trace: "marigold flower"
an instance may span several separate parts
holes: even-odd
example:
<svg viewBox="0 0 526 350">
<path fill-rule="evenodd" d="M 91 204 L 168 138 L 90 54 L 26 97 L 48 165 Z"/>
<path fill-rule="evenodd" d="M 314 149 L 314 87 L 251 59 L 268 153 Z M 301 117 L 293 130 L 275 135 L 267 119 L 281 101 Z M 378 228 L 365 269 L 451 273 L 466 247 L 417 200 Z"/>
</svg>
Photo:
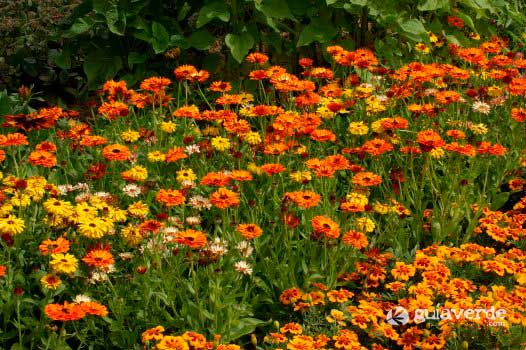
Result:
<svg viewBox="0 0 526 350">
<path fill-rule="evenodd" d="M 322 216 L 315 216 L 311 221 L 314 231 L 317 234 L 323 235 L 330 239 L 334 239 L 339 237 L 340 233 L 340 228 L 338 224 L 329 218 Z"/>
<path fill-rule="evenodd" d="M 169 207 L 175 206 L 179 206 L 185 203 L 185 197 L 182 193 L 182 192 L 178 190 L 168 189 L 161 189 L 157 194 L 155 198 L 157 201 Z"/>
<path fill-rule="evenodd" d="M 250 240 L 254 239 L 260 236 L 263 232 L 261 228 L 257 225 L 253 224 L 240 224 L 236 227 L 236 231 L 242 235 L 245 239 Z"/>
<path fill-rule="evenodd" d="M 223 209 L 230 207 L 238 206 L 240 204 L 239 195 L 238 193 L 229 190 L 223 187 L 221 187 L 211 195 L 210 202 L 218 208 Z"/>
</svg>

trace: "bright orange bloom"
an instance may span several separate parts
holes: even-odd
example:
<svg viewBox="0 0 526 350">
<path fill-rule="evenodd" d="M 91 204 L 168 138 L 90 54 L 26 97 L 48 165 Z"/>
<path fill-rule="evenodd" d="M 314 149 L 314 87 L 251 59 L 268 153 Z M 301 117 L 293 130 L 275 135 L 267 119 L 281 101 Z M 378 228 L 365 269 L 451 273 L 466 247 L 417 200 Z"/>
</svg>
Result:
<svg viewBox="0 0 526 350">
<path fill-rule="evenodd" d="M 16 146 L 23 145 L 27 145 L 29 144 L 26 136 L 20 133 L 9 133 L 11 134 L 4 135 L 0 135 L 0 147 Z"/>
<path fill-rule="evenodd" d="M 197 74 L 197 70 L 194 66 L 190 65 L 183 65 L 174 69 L 174 74 L 177 80 L 190 80 L 193 75 Z"/>
<path fill-rule="evenodd" d="M 240 203 L 239 194 L 235 192 L 229 190 L 223 187 L 221 187 L 211 195 L 210 202 L 218 208 L 223 209 L 230 207 L 238 206 Z"/>
<path fill-rule="evenodd" d="M 511 112 L 511 116 L 514 120 L 518 122 L 522 122 L 526 121 L 526 109 L 522 108 L 512 108 Z"/>
<path fill-rule="evenodd" d="M 90 301 L 88 302 L 83 302 L 80 304 L 80 308 L 87 314 L 102 317 L 108 316 L 108 312 L 107 307 L 96 302 Z"/>
<path fill-rule="evenodd" d="M 286 168 L 282 165 L 278 163 L 273 163 L 269 164 L 265 164 L 261 166 L 261 168 L 267 175 L 271 175 L 283 172 Z"/>
<path fill-rule="evenodd" d="M 126 146 L 118 144 L 112 144 L 114 145 L 109 145 L 103 148 L 103 152 L 102 153 L 105 158 L 109 160 L 120 161 L 128 160 L 131 155 L 130 151 L 129 150 Z"/>
<path fill-rule="evenodd" d="M 118 101 L 113 101 L 111 102 L 105 102 L 98 108 L 98 113 L 110 120 L 114 120 L 118 117 L 126 117 L 129 113 L 128 105 L 122 102 Z"/>
<path fill-rule="evenodd" d="M 175 242 L 186 246 L 192 249 L 197 249 L 201 248 L 206 245 L 207 241 L 206 235 L 202 232 L 190 229 L 178 232 L 177 232 L 174 239 Z"/>
<path fill-rule="evenodd" d="M 45 151 L 33 151 L 29 156 L 28 161 L 33 165 L 37 165 L 42 166 L 47 168 L 51 168 L 55 166 L 57 163 L 57 161 L 55 157 L 52 153 Z"/>
<path fill-rule="evenodd" d="M 250 240 L 259 237 L 263 232 L 261 228 L 257 225 L 253 224 L 240 224 L 236 227 L 236 231 L 241 234 L 244 238 Z"/>
<path fill-rule="evenodd" d="M 163 334 L 165 330 L 166 329 L 162 326 L 156 326 L 156 327 L 148 329 L 142 333 L 141 338 L 142 342 L 144 343 L 151 340 L 157 340 L 157 341 L 162 339 L 164 335 Z"/>
<path fill-rule="evenodd" d="M 41 254 L 46 255 L 62 253 L 65 253 L 69 251 L 70 244 L 68 240 L 61 237 L 60 237 L 55 240 L 52 240 L 48 239 L 44 241 L 39 245 L 39 249 L 41 253 Z"/>
<path fill-rule="evenodd" d="M 339 237 L 340 233 L 340 228 L 338 224 L 329 218 L 322 216 L 315 216 L 311 221 L 315 234 L 322 235 L 330 239 L 334 239 Z"/>
<path fill-rule="evenodd" d="M 296 191 L 294 192 L 289 192 L 285 193 L 285 199 L 288 199 L 295 203 L 298 206 L 306 209 L 318 205 L 321 200 L 321 196 L 315 192 L 309 191 Z"/>
<path fill-rule="evenodd" d="M 153 92 L 157 92 L 164 89 L 165 88 L 171 83 L 170 79 L 162 77 L 153 77 L 145 79 L 141 82 L 140 87 L 143 90 L 151 91 Z"/>
<path fill-rule="evenodd" d="M 115 261 L 112 255 L 108 250 L 104 249 L 95 249 L 88 252 L 89 253 L 81 259 L 89 266 L 100 268 L 106 268 L 114 263 Z"/>
<path fill-rule="evenodd" d="M 352 180 L 353 184 L 365 187 L 374 186 L 378 185 L 383 182 L 382 181 L 382 177 L 378 175 L 371 172 L 360 172 L 356 174 L 355 174 Z"/>
<path fill-rule="evenodd" d="M 256 63 L 260 65 L 262 65 L 268 61 L 269 57 L 266 55 L 262 53 L 254 52 L 256 53 L 250 53 L 246 58 L 247 61 L 252 63 Z"/>
<path fill-rule="evenodd" d="M 367 238 L 365 234 L 361 232 L 352 230 L 347 231 L 342 238 L 342 242 L 346 245 L 352 246 L 353 247 L 357 249 L 362 249 L 367 247 L 369 243 Z"/>
<path fill-rule="evenodd" d="M 86 313 L 79 304 L 64 302 L 63 306 L 62 304 L 50 304 L 46 305 L 44 311 L 49 318 L 56 321 L 72 321 L 82 319 Z"/>
<path fill-rule="evenodd" d="M 0 265 L 0 278 L 5 276 L 7 271 L 7 267 L 4 265 Z"/>
<path fill-rule="evenodd" d="M 178 206 L 184 204 L 186 199 L 185 198 L 181 191 L 177 190 L 167 189 L 161 189 L 157 194 L 155 198 L 157 201 L 167 206 L 167 207 Z"/>
<path fill-rule="evenodd" d="M 442 139 L 439 134 L 432 130 L 427 130 L 417 133 L 417 142 L 420 146 L 424 152 L 428 152 L 435 148 L 444 146 L 445 142 Z"/>
</svg>

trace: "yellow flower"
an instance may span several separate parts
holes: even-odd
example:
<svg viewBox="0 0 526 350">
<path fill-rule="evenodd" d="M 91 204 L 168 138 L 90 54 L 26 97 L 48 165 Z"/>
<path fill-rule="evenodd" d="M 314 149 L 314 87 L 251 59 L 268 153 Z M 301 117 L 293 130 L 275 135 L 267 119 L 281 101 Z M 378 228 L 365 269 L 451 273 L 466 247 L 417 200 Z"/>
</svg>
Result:
<svg viewBox="0 0 526 350">
<path fill-rule="evenodd" d="M 146 168 L 142 166 L 136 166 L 134 167 L 121 173 L 121 175 L 125 178 L 135 181 L 141 182 L 146 180 L 148 176 L 148 172 Z"/>
<path fill-rule="evenodd" d="M 383 215 L 387 214 L 391 211 L 391 207 L 389 205 L 376 202 L 373 207 L 373 210 L 378 213 Z"/>
<path fill-rule="evenodd" d="M 435 159 L 439 159 L 445 156 L 445 152 L 443 149 L 443 148 L 438 147 L 433 149 L 429 152 L 429 153 L 431 157 Z"/>
<path fill-rule="evenodd" d="M 430 51 L 429 47 L 427 46 L 423 43 L 417 43 L 415 46 L 415 50 L 423 54 L 428 54 Z"/>
<path fill-rule="evenodd" d="M 62 282 L 60 278 L 54 274 L 45 274 L 40 280 L 40 281 L 45 288 L 55 290 L 60 286 Z"/>
<path fill-rule="evenodd" d="M 248 171 L 257 175 L 261 175 L 263 172 L 263 170 L 254 163 L 249 163 L 247 167 L 247 169 Z"/>
<path fill-rule="evenodd" d="M 164 154 L 160 151 L 152 151 L 154 152 L 149 152 L 147 155 L 148 160 L 151 162 L 164 162 L 165 158 L 165 154 Z"/>
<path fill-rule="evenodd" d="M 78 228 L 82 236 L 94 239 L 98 239 L 102 237 L 110 231 L 113 227 L 113 223 L 109 219 L 101 218 L 94 218 L 86 219 L 80 218 Z"/>
<path fill-rule="evenodd" d="M 142 218 L 146 216 L 149 212 L 149 207 L 141 201 L 137 201 L 137 202 L 130 204 L 127 209 L 130 214 L 131 215 L 135 217 Z"/>
<path fill-rule="evenodd" d="M 5 216 L 13 211 L 13 206 L 11 204 L 7 203 L 6 203 L 1 206 L 0 207 L 0 216 Z"/>
<path fill-rule="evenodd" d="M 60 217 L 71 217 L 74 213 L 74 209 L 71 203 L 53 198 L 49 198 L 51 199 L 46 200 L 43 205 L 46 212 L 52 215 Z"/>
<path fill-rule="evenodd" d="M 138 227 L 135 227 L 131 225 L 127 226 L 121 230 L 121 234 L 128 244 L 132 246 L 136 246 L 137 245 L 142 241 L 143 237 Z"/>
<path fill-rule="evenodd" d="M 25 193 L 29 195 L 32 199 L 32 200 L 37 202 L 41 200 L 45 193 L 45 187 L 47 184 L 47 182 L 45 178 L 38 176 L 34 176 L 27 179 L 27 186 L 25 190 Z"/>
<path fill-rule="evenodd" d="M 374 231 L 375 227 L 375 226 L 374 222 L 370 219 L 366 217 L 361 217 L 363 218 L 357 218 L 355 223 L 357 230 L 362 231 L 368 232 L 369 233 Z"/>
<path fill-rule="evenodd" d="M 108 219 L 112 222 L 125 222 L 127 218 L 127 211 L 122 209 L 109 206 L 107 211 L 104 212 L 104 217 Z"/>
<path fill-rule="evenodd" d="M 126 130 L 128 131 L 125 131 L 120 134 L 121 138 L 123 141 L 131 143 L 137 141 L 140 137 L 140 133 L 136 131 L 130 130 Z"/>
<path fill-rule="evenodd" d="M 436 43 L 438 41 L 438 37 L 433 33 L 432 32 L 428 32 L 429 37 L 429 41 L 432 43 Z"/>
<path fill-rule="evenodd" d="M 310 181 L 312 178 L 310 171 L 298 171 L 290 174 L 291 179 L 295 182 L 301 183 Z"/>
<path fill-rule="evenodd" d="M 359 193 L 356 192 L 352 192 L 346 196 L 346 201 L 353 204 L 358 205 L 364 206 L 368 204 L 368 199 L 366 195 Z"/>
<path fill-rule="evenodd" d="M 97 216 L 97 208 L 91 206 L 86 202 L 81 202 L 75 206 L 75 211 L 77 215 L 78 218 L 84 218 L 88 219 L 89 218 L 93 218 Z"/>
<path fill-rule="evenodd" d="M 366 109 L 367 115 L 377 114 L 378 113 L 383 112 L 387 109 L 386 108 L 379 99 L 374 96 L 372 96 L 366 99 Z"/>
<path fill-rule="evenodd" d="M 249 132 L 243 135 L 243 140 L 247 142 L 248 144 L 252 145 L 256 145 L 261 143 L 262 141 L 262 139 L 259 133 L 255 132 Z"/>
<path fill-rule="evenodd" d="M 187 181 L 191 182 L 195 180 L 196 178 L 196 176 L 192 169 L 182 169 L 184 170 L 177 171 L 176 174 L 176 181 L 180 183 L 187 182 Z"/>
<path fill-rule="evenodd" d="M 489 96 L 494 97 L 498 97 L 503 95 L 504 93 L 504 92 L 503 88 L 502 88 L 495 85 L 488 87 L 487 92 Z"/>
<path fill-rule="evenodd" d="M 0 219 L 0 233 L 4 234 L 15 235 L 19 234 L 24 230 L 25 226 L 24 220 L 20 219 L 13 215 L 10 215 L 6 218 L 4 218 Z"/>
<path fill-rule="evenodd" d="M 248 93 L 242 93 L 238 94 L 238 96 L 240 99 L 241 104 L 247 104 L 254 101 L 254 98 L 252 94 Z"/>
<path fill-rule="evenodd" d="M 173 122 L 170 121 L 166 122 L 162 122 L 161 125 L 161 130 L 167 133 L 172 133 L 176 131 L 177 127 L 177 125 Z"/>
<path fill-rule="evenodd" d="M 14 207 L 18 207 L 23 208 L 29 206 L 31 202 L 29 195 L 25 194 L 20 194 L 19 192 L 15 192 L 15 195 L 11 198 L 10 202 Z"/>
<path fill-rule="evenodd" d="M 482 135 L 487 133 L 488 131 L 488 129 L 485 124 L 481 123 L 477 124 L 474 124 L 470 126 L 470 130 L 471 130 L 477 135 Z"/>
<path fill-rule="evenodd" d="M 369 128 L 363 121 L 359 121 L 357 122 L 352 122 L 350 123 L 348 128 L 348 132 L 354 135 L 365 135 L 368 133 L 369 129 Z"/>
<path fill-rule="evenodd" d="M 207 126 L 202 130 L 202 134 L 206 136 L 215 136 L 219 135 L 219 129 L 216 127 L 211 126 Z"/>
<path fill-rule="evenodd" d="M 78 260 L 72 255 L 67 253 L 65 254 L 51 254 L 52 260 L 50 263 L 52 270 L 58 273 L 73 274 L 77 270 L 78 266 Z"/>
<path fill-rule="evenodd" d="M 329 119 L 333 118 L 336 114 L 329 109 L 329 108 L 325 106 L 321 106 L 317 108 L 316 113 L 320 115 L 321 117 L 325 119 Z"/>
<path fill-rule="evenodd" d="M 230 148 L 230 141 L 226 138 L 219 136 L 215 137 L 211 140 L 211 145 L 215 150 L 220 151 L 224 151 Z"/>
</svg>

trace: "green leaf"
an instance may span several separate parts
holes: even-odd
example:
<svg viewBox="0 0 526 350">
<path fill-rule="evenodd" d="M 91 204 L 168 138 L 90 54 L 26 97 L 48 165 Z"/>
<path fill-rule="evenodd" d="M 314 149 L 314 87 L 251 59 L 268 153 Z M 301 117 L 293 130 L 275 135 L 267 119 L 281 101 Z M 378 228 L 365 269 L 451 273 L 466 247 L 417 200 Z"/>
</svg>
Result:
<svg viewBox="0 0 526 350">
<path fill-rule="evenodd" d="M 228 22 L 230 18 L 230 13 L 229 9 L 227 5 L 224 1 L 218 1 L 211 3 L 202 7 L 199 12 L 196 24 L 197 28 L 200 28 L 215 18 L 218 18 L 224 22 Z"/>
<path fill-rule="evenodd" d="M 85 59 L 83 66 L 84 71 L 88 79 L 88 86 L 93 87 L 109 79 L 113 78 L 122 67 L 122 59 L 118 56 L 113 55 L 110 50 L 106 51 L 101 49 L 97 49 L 88 53 Z"/>
<path fill-rule="evenodd" d="M 64 37 L 67 38 L 71 38 L 86 32 L 90 30 L 93 26 L 94 22 L 91 18 L 87 17 L 83 18 L 77 18 L 70 28 L 64 33 Z"/>
<path fill-rule="evenodd" d="M 333 27 L 331 23 L 325 19 L 319 18 L 314 18 L 303 30 L 300 35 L 296 46 L 298 47 L 308 45 L 315 41 L 322 43 L 327 42 L 334 38 L 338 33 L 337 29 Z"/>
<path fill-rule="evenodd" d="M 368 0 L 350 0 L 349 2 L 354 5 L 362 6 L 362 7 L 367 5 L 368 4 Z"/>
<path fill-rule="evenodd" d="M 131 65 L 139 63 L 143 63 L 148 59 L 148 55 L 147 53 L 131 52 L 128 56 L 128 65 L 133 66 Z"/>
<path fill-rule="evenodd" d="M 278 19 L 285 19 L 283 18 L 295 19 L 289 8 L 286 1 L 278 0 L 263 0 L 261 3 L 257 2 L 255 4 L 256 9 L 264 14 L 265 16 Z"/>
<path fill-rule="evenodd" d="M 411 39 L 411 40 L 418 41 L 422 40 L 423 36 L 427 36 L 427 31 L 420 20 L 414 19 L 410 19 L 403 22 L 399 22 L 399 25 L 401 29 L 405 32 L 406 32 L 407 37 Z"/>
<path fill-rule="evenodd" d="M 449 7 L 449 0 L 425 0 L 425 2 L 424 3 L 420 3 L 417 7 L 419 11 L 432 11 L 445 8 L 446 6 Z"/>
<path fill-rule="evenodd" d="M 229 47 L 232 55 L 239 63 L 241 63 L 250 50 L 254 44 L 254 39 L 249 33 L 245 32 L 238 35 L 234 34 L 230 34 L 226 35 L 225 40 L 226 45 Z"/>
<path fill-rule="evenodd" d="M 12 109 L 11 110 L 11 105 L 9 97 L 6 90 L 0 92 L 0 116 L 2 116 L 11 113 Z"/>
<path fill-rule="evenodd" d="M 193 47 L 199 50 L 205 50 L 209 48 L 215 40 L 215 37 L 210 34 L 207 30 L 203 29 L 192 33 L 187 39 L 186 42 L 188 46 L 189 47 Z"/>
<path fill-rule="evenodd" d="M 162 24 L 154 21 L 152 24 L 152 46 L 156 54 L 159 53 L 164 52 L 168 46 L 170 39 L 168 32 Z"/>
<path fill-rule="evenodd" d="M 265 325 L 267 322 L 254 318 L 250 318 L 242 318 L 237 322 L 233 322 L 235 327 L 229 331 L 226 335 L 225 341 L 229 341 L 240 338 L 244 335 L 251 333 L 255 330 L 256 327 Z"/>
<path fill-rule="evenodd" d="M 71 68 L 71 56 L 70 51 L 68 48 L 64 48 L 60 53 L 54 56 L 54 61 L 59 68 L 66 70 Z"/>
<path fill-rule="evenodd" d="M 510 194 L 509 192 L 502 192 L 494 196 L 492 203 L 491 201 L 491 204 L 490 209 L 494 211 L 497 210 L 498 210 L 508 201 Z"/>
</svg>

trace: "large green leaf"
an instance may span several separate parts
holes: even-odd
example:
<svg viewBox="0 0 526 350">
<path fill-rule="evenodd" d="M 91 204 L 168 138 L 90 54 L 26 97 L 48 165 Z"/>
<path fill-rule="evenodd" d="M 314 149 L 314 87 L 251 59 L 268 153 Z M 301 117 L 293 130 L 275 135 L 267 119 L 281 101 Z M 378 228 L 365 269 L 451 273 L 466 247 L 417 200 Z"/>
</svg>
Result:
<svg viewBox="0 0 526 350">
<path fill-rule="evenodd" d="M 412 40 L 416 41 L 420 41 L 423 37 L 427 35 L 427 31 L 421 21 L 416 19 L 408 19 L 410 20 L 400 21 L 399 24 L 400 28 L 405 32 L 407 37 Z"/>
<path fill-rule="evenodd" d="M 70 51 L 66 46 L 62 51 L 53 57 L 53 59 L 55 63 L 58 67 L 63 69 L 66 70 L 71 68 L 71 55 Z"/>
<path fill-rule="evenodd" d="M 71 38 L 88 31 L 93 27 L 94 22 L 91 18 L 87 17 L 80 17 L 82 18 L 77 18 L 70 28 L 66 31 L 63 34 L 65 38 Z"/>
<path fill-rule="evenodd" d="M 125 30 L 126 26 L 126 17 L 124 12 L 120 11 L 118 6 L 116 2 L 105 0 L 93 0 L 93 8 L 95 12 L 105 17 L 106 23 L 110 31 L 120 36 L 124 35 Z"/>
<path fill-rule="evenodd" d="M 449 0 L 424 0 L 419 3 L 418 7 L 417 7 L 419 11 L 432 11 L 449 7 Z"/>
<path fill-rule="evenodd" d="M 262 12 L 265 16 L 278 19 L 288 18 L 290 19 L 294 19 L 294 17 L 288 6 L 286 1 L 278 0 L 264 0 L 261 2 L 255 2 L 255 6 L 258 11 Z"/>
<path fill-rule="evenodd" d="M 225 341 L 230 341 L 241 338 L 241 337 L 254 331 L 256 327 L 265 325 L 269 322 L 267 322 L 254 318 L 246 317 L 233 322 L 234 327 L 225 336 Z"/>
<path fill-rule="evenodd" d="M 218 18 L 224 22 L 229 21 L 230 17 L 230 12 L 228 7 L 225 1 L 217 1 L 212 3 L 211 3 L 202 7 L 199 12 L 196 24 L 197 28 L 200 28 L 215 18 Z"/>
<path fill-rule="evenodd" d="M 205 50 L 209 48 L 215 40 L 215 37 L 210 34 L 207 30 L 204 29 L 193 32 L 186 40 L 186 42 L 189 47 L 193 47 L 199 50 Z"/>
<path fill-rule="evenodd" d="M 0 91 L 0 116 L 7 115 L 5 114 L 11 113 L 11 104 L 10 99 L 8 95 L 7 90 L 2 90 L 4 91 Z"/>
<path fill-rule="evenodd" d="M 164 26 L 160 23 L 154 21 L 152 24 L 152 46 L 156 54 L 157 53 L 164 52 L 168 46 L 170 41 L 170 38 L 168 33 Z"/>
<path fill-rule="evenodd" d="M 328 42 L 336 36 L 338 32 L 336 28 L 326 19 L 318 18 L 314 18 L 303 30 L 300 35 L 296 47 L 308 45 L 316 41 L 323 43 Z"/>
<path fill-rule="evenodd" d="M 98 49 L 88 53 L 85 59 L 83 66 L 84 71 L 88 79 L 88 85 L 92 88 L 101 83 L 109 79 L 113 78 L 122 67 L 122 60 L 120 56 L 116 56 L 112 54 L 110 49 L 106 50 Z"/>
<path fill-rule="evenodd" d="M 225 40 L 226 45 L 229 47 L 232 55 L 239 63 L 241 63 L 250 50 L 254 44 L 254 39 L 249 33 L 245 32 L 238 35 L 234 34 L 230 34 L 226 35 Z"/>
</svg>

